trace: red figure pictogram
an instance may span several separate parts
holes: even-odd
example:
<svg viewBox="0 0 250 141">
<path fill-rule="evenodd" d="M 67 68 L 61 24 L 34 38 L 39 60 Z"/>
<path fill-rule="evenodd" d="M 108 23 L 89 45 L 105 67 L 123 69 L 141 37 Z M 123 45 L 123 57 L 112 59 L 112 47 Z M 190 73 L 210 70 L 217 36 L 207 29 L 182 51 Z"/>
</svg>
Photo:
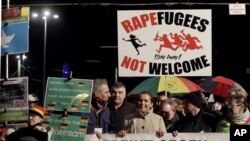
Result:
<svg viewBox="0 0 250 141">
<path fill-rule="evenodd" d="M 163 47 L 164 48 L 168 48 L 174 51 L 175 51 L 179 48 L 183 48 L 181 49 L 186 52 L 188 49 L 191 50 L 198 49 L 202 49 L 203 47 L 202 45 L 198 46 L 197 43 L 200 43 L 200 40 L 196 37 L 189 34 L 185 34 L 183 29 L 179 32 L 182 34 L 174 33 L 175 34 L 171 33 L 169 35 L 165 34 L 164 34 L 161 36 L 159 36 L 159 32 L 157 32 L 156 37 L 155 35 L 154 41 L 158 41 L 162 42 L 159 47 L 160 48 L 156 49 L 156 52 L 160 53 Z"/>
<path fill-rule="evenodd" d="M 172 43 L 173 46 L 174 44 L 175 48 L 183 47 L 184 43 L 184 41 L 182 40 L 186 39 L 179 34 L 175 33 L 174 36 L 171 32 L 170 34 L 171 37 L 174 41 Z"/>
<path fill-rule="evenodd" d="M 190 49 L 191 50 L 203 48 L 203 46 L 202 45 L 198 46 L 197 43 L 198 41 L 200 44 L 200 41 L 197 37 L 193 36 L 192 36 L 189 34 L 185 34 L 183 29 L 181 32 L 183 36 L 184 36 L 186 41 L 184 42 L 183 46 L 182 50 L 183 48 L 183 51 L 187 51 L 187 49 Z"/>
<path fill-rule="evenodd" d="M 159 49 L 156 49 L 157 52 L 160 53 L 162 49 L 163 48 L 167 48 L 171 49 L 175 51 L 177 48 L 174 48 L 172 45 L 172 44 L 168 38 L 167 34 L 163 34 L 162 36 L 159 36 L 159 32 L 157 32 L 156 37 L 155 35 L 154 41 L 160 41 L 164 43 L 162 45 L 161 43 Z"/>
</svg>

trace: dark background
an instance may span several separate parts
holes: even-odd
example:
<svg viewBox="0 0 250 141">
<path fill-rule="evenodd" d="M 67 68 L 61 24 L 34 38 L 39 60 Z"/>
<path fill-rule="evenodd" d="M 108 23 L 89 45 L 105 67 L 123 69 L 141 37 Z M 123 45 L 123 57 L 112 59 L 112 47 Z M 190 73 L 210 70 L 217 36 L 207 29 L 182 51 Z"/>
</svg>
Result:
<svg viewBox="0 0 250 141">
<path fill-rule="evenodd" d="M 148 0 L 138 1 L 132 1 L 126 0 L 121 2 L 116 0 L 93 1 L 89 0 L 74 0 L 70 1 L 62 0 L 55 1 L 51 0 L 36 0 L 35 2 L 32 0 L 14 0 L 10 2 L 10 6 L 30 6 L 31 12 L 40 12 L 46 8 L 60 15 L 59 20 L 48 20 L 47 37 L 47 51 L 46 76 L 62 77 L 62 65 L 67 61 L 70 65 L 70 70 L 73 71 L 73 78 L 82 78 L 86 79 L 103 78 L 107 78 L 110 85 L 115 81 L 115 71 L 118 61 L 117 48 L 100 48 L 100 46 L 117 46 L 117 10 L 130 10 L 185 9 L 212 9 L 212 48 L 213 76 L 222 75 L 231 78 L 239 83 L 249 92 L 250 75 L 246 73 L 247 68 L 250 68 L 249 39 L 250 28 L 249 3 L 245 6 L 247 15 L 241 15 L 233 16 L 229 15 L 229 10 L 228 6 L 229 2 L 236 2 L 231 0 L 212 0 L 208 3 L 204 1 L 167 1 L 163 2 L 160 0 L 152 2 Z M 37 93 L 41 98 L 42 88 L 43 52 L 44 28 L 44 24 L 43 20 L 30 18 L 29 41 L 29 52 L 25 54 L 29 57 L 24 63 L 24 76 L 29 76 L 30 93 Z M 147 77 L 118 77 L 118 81 L 124 82 L 127 86 L 128 92 Z M 9 55 L 9 77 L 16 77 L 17 62 L 14 55 Z M 5 68 L 5 57 L 2 57 L 2 68 Z M 187 77 L 194 81 L 202 77 Z M 1 77 L 5 77 L 5 69 L 2 69 Z M 88 62 L 85 60 L 100 60 L 100 62 Z M 3 1 L 3 8 L 6 8 L 6 1 Z M 248 2 L 241 0 L 237 2 Z"/>
</svg>

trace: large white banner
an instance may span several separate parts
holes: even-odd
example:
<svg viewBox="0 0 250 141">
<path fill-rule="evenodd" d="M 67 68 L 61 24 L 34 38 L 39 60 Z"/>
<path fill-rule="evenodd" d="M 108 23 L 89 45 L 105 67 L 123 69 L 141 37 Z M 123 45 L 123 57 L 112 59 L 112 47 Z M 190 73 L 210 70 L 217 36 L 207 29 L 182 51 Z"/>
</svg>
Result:
<svg viewBox="0 0 250 141">
<path fill-rule="evenodd" d="M 119 76 L 123 77 L 128 76 L 159 76 L 163 75 L 186 76 L 212 76 L 212 52 L 211 29 L 211 10 L 205 9 L 203 10 L 144 10 L 118 11 L 118 59 Z"/>
<path fill-rule="evenodd" d="M 165 134 L 163 137 L 159 138 L 155 136 L 157 135 L 151 134 L 129 134 L 124 137 L 117 137 L 116 135 L 112 134 L 103 134 L 101 140 L 104 141 L 229 141 L 229 134 L 227 133 L 179 133 L 177 137 L 173 137 L 172 134 L 168 133 L 169 134 Z M 89 135 L 89 134 L 85 136 L 85 140 L 83 141 L 101 141 L 94 135 Z"/>
</svg>

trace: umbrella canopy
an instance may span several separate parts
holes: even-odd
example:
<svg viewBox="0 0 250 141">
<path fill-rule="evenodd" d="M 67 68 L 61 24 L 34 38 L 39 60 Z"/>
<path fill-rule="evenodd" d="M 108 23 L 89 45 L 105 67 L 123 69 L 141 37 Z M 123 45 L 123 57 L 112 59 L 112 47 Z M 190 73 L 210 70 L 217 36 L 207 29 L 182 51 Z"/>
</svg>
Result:
<svg viewBox="0 0 250 141">
<path fill-rule="evenodd" d="M 183 77 L 173 76 L 162 76 L 158 77 L 155 77 L 149 78 L 145 80 L 138 85 L 131 91 L 128 94 L 128 96 L 135 95 L 133 94 L 138 94 L 144 91 L 148 91 L 152 93 L 153 94 L 157 94 L 163 92 L 170 92 L 171 96 L 185 94 L 196 91 L 204 91 L 200 86 L 190 80 Z"/>
<path fill-rule="evenodd" d="M 242 93 L 246 93 L 246 92 L 242 86 L 238 83 L 233 80 L 232 79 L 221 76 L 216 76 L 216 77 L 205 79 L 202 80 L 199 85 L 201 87 L 209 93 L 211 93 L 215 95 L 215 96 L 219 96 L 223 98 L 227 98 L 228 97 L 228 93 L 231 88 L 239 88 L 244 92 Z"/>
</svg>

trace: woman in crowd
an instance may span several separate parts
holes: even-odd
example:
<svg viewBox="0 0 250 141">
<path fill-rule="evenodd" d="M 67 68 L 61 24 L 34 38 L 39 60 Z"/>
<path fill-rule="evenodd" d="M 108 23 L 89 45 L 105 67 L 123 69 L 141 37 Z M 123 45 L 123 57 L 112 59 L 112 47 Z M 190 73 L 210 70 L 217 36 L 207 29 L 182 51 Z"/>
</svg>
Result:
<svg viewBox="0 0 250 141">
<path fill-rule="evenodd" d="M 162 117 L 159 115 L 152 112 L 153 104 L 154 102 L 153 97 L 151 93 L 146 91 L 141 93 L 140 93 L 137 105 L 137 109 L 138 108 L 136 112 L 125 117 L 124 125 L 122 130 L 117 134 L 122 137 L 126 135 L 128 133 L 155 133 L 157 137 L 159 137 L 163 136 L 166 131 L 165 125 Z"/>
<path fill-rule="evenodd" d="M 218 123 L 216 131 L 218 132 L 222 132 L 227 133 L 231 130 L 229 129 L 230 125 L 249 125 L 250 123 L 250 115 L 249 111 L 247 107 L 247 100 L 245 96 L 238 94 L 234 95 L 231 95 L 229 98 L 227 105 L 228 109 L 228 113 L 225 118 Z"/>
</svg>

